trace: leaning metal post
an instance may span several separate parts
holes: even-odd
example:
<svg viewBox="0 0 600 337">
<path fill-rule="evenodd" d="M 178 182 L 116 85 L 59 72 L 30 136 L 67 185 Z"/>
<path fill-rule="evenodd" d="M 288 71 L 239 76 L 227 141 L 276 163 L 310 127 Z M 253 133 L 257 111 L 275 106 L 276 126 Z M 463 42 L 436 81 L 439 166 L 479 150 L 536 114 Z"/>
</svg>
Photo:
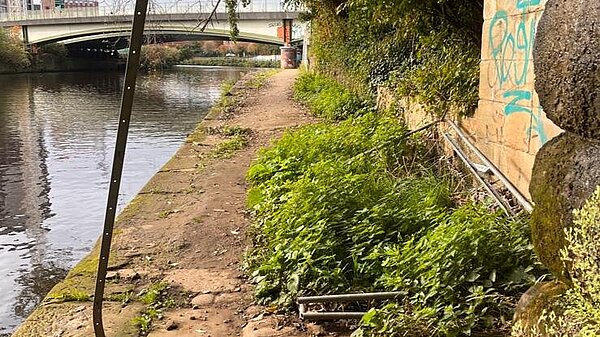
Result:
<svg viewBox="0 0 600 337">
<path fill-rule="evenodd" d="M 102 237 L 93 307 L 93 320 L 95 337 L 105 337 L 102 316 L 102 308 L 106 276 L 109 258 L 119 192 L 130 121 L 137 75 L 140 62 L 140 57 L 148 0 L 136 0 L 132 31 L 130 41 L 129 51 L 122 97 L 115 150 L 106 211 Z"/>
</svg>

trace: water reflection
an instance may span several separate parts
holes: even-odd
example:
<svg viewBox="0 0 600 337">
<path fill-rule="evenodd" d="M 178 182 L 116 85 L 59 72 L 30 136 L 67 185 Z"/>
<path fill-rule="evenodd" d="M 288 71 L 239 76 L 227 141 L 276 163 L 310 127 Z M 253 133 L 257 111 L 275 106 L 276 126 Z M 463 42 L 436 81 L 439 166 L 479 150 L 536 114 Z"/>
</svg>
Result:
<svg viewBox="0 0 600 337">
<path fill-rule="evenodd" d="M 67 270 L 88 252 L 100 232 L 111 165 L 123 77 L 115 73 L 61 73 L 0 76 L 0 335 L 8 333 L 29 313 L 55 283 L 65 276 Z M 242 71 L 233 69 L 183 69 L 170 73 L 142 76 L 139 80 L 122 183 L 120 207 L 124 205 L 170 157 L 218 96 L 220 83 L 225 80 L 239 77 Z"/>
</svg>

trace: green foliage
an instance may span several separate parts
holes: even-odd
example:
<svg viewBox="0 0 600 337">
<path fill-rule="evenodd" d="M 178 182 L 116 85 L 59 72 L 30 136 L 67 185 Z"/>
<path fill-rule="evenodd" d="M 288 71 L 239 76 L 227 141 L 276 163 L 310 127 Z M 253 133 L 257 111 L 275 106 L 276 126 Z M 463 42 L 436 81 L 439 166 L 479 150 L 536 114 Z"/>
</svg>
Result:
<svg viewBox="0 0 600 337">
<path fill-rule="evenodd" d="M 56 56 L 59 58 L 66 58 L 68 54 L 68 51 L 65 45 L 57 43 L 50 43 L 52 44 L 47 44 L 40 47 L 40 51 L 43 53 L 51 54 Z"/>
<path fill-rule="evenodd" d="M 246 6 L 250 4 L 251 0 L 225 0 L 226 7 L 228 11 L 228 20 L 230 24 L 230 36 L 232 41 L 236 41 L 239 34 L 239 30 L 237 25 L 238 21 L 237 10 L 239 5 Z"/>
<path fill-rule="evenodd" d="M 139 301 L 145 304 L 154 304 L 158 303 L 161 298 L 165 293 L 168 288 L 168 283 L 164 282 L 159 283 L 151 284 L 144 292 L 139 298 Z"/>
<path fill-rule="evenodd" d="M 178 48 L 173 47 L 155 44 L 150 45 L 146 45 L 142 46 L 141 53 L 141 57 L 140 62 L 143 68 L 154 70 L 162 69 L 167 68 L 177 63 L 181 60 L 181 54 Z"/>
<path fill-rule="evenodd" d="M 478 98 L 479 66 L 480 51 L 473 49 L 464 50 L 464 46 L 455 37 L 440 33 L 422 37 L 415 46 L 416 52 L 413 59 L 404 62 L 403 68 L 394 70 L 391 74 L 389 81 L 385 84 L 395 89 L 400 96 L 414 97 L 423 105 L 427 111 L 437 116 L 442 116 L 449 111 L 459 111 L 468 116 L 474 112 Z"/>
<path fill-rule="evenodd" d="M 140 336 L 145 336 L 149 334 L 152 329 L 152 321 L 157 318 L 158 318 L 160 314 L 158 310 L 152 307 L 148 307 L 137 317 L 133 318 L 132 322 L 139 330 Z"/>
<path fill-rule="evenodd" d="M 247 146 L 248 142 L 247 136 L 243 134 L 237 134 L 222 142 L 218 144 L 215 148 L 211 153 L 212 158 L 230 158 L 238 151 L 242 149 Z"/>
<path fill-rule="evenodd" d="M 252 232 L 253 246 L 245 256 L 246 267 L 256 285 L 256 296 L 259 302 L 289 308 L 298 294 L 313 295 L 354 292 L 399 290 L 408 294 L 400 302 L 387 304 L 365 316 L 356 336 L 457 336 L 490 330 L 498 332 L 507 328 L 515 302 L 540 274 L 528 237 L 526 221 L 507 219 L 486 204 L 453 205 L 451 193 L 455 186 L 450 175 L 438 167 L 437 159 L 422 140 L 405 136 L 407 131 L 395 116 L 367 111 L 345 115 L 332 108 L 321 114 L 333 119 L 349 118 L 337 124 L 319 123 L 286 133 L 271 148 L 263 150 L 247 174 L 252 186 L 248 194 L 248 203 L 256 215 Z M 334 86 L 339 99 L 344 88 L 336 82 L 321 75 L 303 74 L 295 87 L 295 95 L 314 109 L 324 97 L 322 93 Z"/>
<path fill-rule="evenodd" d="M 24 45 L 16 31 L 0 28 L 0 65 L 4 65 L 12 68 L 19 69 L 25 68 L 31 65 L 29 54 L 25 49 Z"/>
<path fill-rule="evenodd" d="M 152 284 L 138 295 L 137 300 L 147 305 L 144 311 L 138 316 L 133 319 L 132 322 L 139 330 L 140 336 L 146 336 L 152 329 L 152 322 L 156 319 L 162 317 L 162 310 L 165 308 L 170 308 L 175 305 L 175 301 L 168 296 L 169 284 L 166 282 L 159 282 Z"/>
<path fill-rule="evenodd" d="M 212 58 L 198 57 L 196 58 L 192 58 L 181 63 L 184 64 L 190 65 L 213 66 L 230 66 L 237 67 L 260 68 L 279 68 L 281 64 L 277 61 L 259 60 L 247 59 L 234 57 L 216 58 Z"/>
<path fill-rule="evenodd" d="M 409 95 L 418 98 L 432 114 L 441 115 L 450 109 L 460 114 L 470 114 L 478 99 L 480 41 L 483 21 L 483 0 L 470 1 L 454 0 L 405 0 L 397 1 L 375 0 L 331 0 L 327 1 L 305 0 L 300 2 L 312 12 L 312 51 L 317 61 L 315 65 L 318 72 L 326 74 L 340 81 L 361 97 L 373 98 L 379 85 L 391 88 L 401 96 Z"/>
<path fill-rule="evenodd" d="M 311 294 L 331 293 L 371 287 L 382 265 L 366 259 L 379 245 L 397 241 L 423 231 L 450 201 L 448 185 L 432 177 L 432 173 L 424 169 L 420 174 L 398 181 L 389 173 L 405 171 L 409 162 L 417 167 L 415 154 L 421 150 L 409 139 L 376 151 L 369 151 L 380 143 L 405 132 L 404 128 L 392 117 L 378 117 L 370 113 L 362 117 L 348 120 L 336 126 L 320 124 L 306 127 L 292 133 L 288 133 L 271 149 L 263 152 L 259 160 L 249 171 L 248 178 L 253 183 L 252 200 L 257 217 L 254 250 L 247 255 L 247 263 L 257 285 L 257 297 L 263 303 L 274 302 L 288 306 L 300 289 Z"/>
<path fill-rule="evenodd" d="M 492 212 L 484 205 L 473 205 L 467 204 L 437 219 L 437 226 L 419 238 L 414 237 L 407 241 L 386 247 L 370 256 L 374 261 L 382 260 L 384 272 L 378 282 L 387 288 L 408 292 L 404 305 L 390 305 L 363 318 L 363 330 L 371 336 L 386 336 L 405 333 L 408 326 L 416 329 L 409 336 L 454 336 L 464 334 L 469 335 L 476 329 L 500 327 L 512 317 L 512 301 L 536 281 L 532 248 L 527 239 L 527 223 L 503 218 L 501 214 Z"/>
<path fill-rule="evenodd" d="M 341 84 L 334 80 L 322 75 L 311 73 L 303 73 L 298 79 L 294 86 L 294 98 L 307 104 L 315 115 L 331 120 L 340 120 L 363 113 L 367 105 L 360 100 Z"/>
<path fill-rule="evenodd" d="M 562 258 L 572 277 L 572 288 L 555 300 L 554 307 L 544 312 L 540 320 L 548 335 L 560 336 L 594 337 L 600 335 L 600 264 L 598 263 L 600 256 L 600 186 L 596 192 L 587 202 L 582 209 L 574 212 L 574 226 L 565 230 L 567 246 L 562 252 Z M 524 336 L 543 336 L 537 331 L 518 331 L 518 326 L 513 335 Z"/>
</svg>

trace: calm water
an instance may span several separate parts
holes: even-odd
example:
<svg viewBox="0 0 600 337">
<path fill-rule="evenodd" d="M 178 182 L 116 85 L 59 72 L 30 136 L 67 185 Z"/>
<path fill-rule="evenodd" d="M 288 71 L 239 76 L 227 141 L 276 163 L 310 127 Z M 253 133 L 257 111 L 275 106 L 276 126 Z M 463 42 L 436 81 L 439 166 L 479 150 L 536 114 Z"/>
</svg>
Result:
<svg viewBox="0 0 600 337">
<path fill-rule="evenodd" d="M 57 73 L 57 74 L 0 75 L 0 336 L 10 333 L 35 307 L 56 282 L 65 276 L 68 269 L 87 253 L 101 232 L 111 166 L 123 77 L 117 73 Z M 120 206 L 128 202 L 154 173 L 169 159 L 219 95 L 220 84 L 225 80 L 238 78 L 243 71 L 236 69 L 214 69 L 188 68 L 158 75 L 146 75 L 139 78 L 122 183 Z"/>
</svg>

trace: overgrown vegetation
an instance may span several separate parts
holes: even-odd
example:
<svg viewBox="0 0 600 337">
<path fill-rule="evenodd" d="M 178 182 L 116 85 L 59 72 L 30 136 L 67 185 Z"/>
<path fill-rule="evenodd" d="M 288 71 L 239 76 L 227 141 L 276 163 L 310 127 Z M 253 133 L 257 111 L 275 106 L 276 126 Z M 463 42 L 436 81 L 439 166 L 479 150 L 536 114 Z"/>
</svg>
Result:
<svg viewBox="0 0 600 337">
<path fill-rule="evenodd" d="M 155 44 L 151 44 L 142 46 L 140 59 L 140 63 L 143 68 L 154 70 L 164 69 L 169 67 L 181 61 L 182 56 L 180 51 L 178 48 L 164 45 Z"/>
<path fill-rule="evenodd" d="M 303 4 L 308 10 L 306 16 L 312 24 L 311 46 L 317 72 L 338 80 L 363 99 L 373 99 L 379 86 L 387 87 L 399 97 L 411 96 L 420 102 L 428 112 L 439 116 L 449 111 L 461 114 L 470 114 L 476 105 L 478 96 L 479 65 L 483 19 L 483 0 L 468 1 L 458 0 L 403 0 L 397 1 L 375 0 L 287 0 L 286 3 L 294 5 Z"/>
<path fill-rule="evenodd" d="M 540 319 L 539 330 L 525 332 L 516 330 L 514 335 L 531 337 L 546 336 L 567 336 L 594 337 L 600 335 L 600 266 L 598 262 L 598 257 L 600 253 L 600 234 L 598 230 L 600 223 L 600 186 L 596 192 L 587 202 L 582 209 L 574 212 L 574 226 L 566 230 L 566 246 L 562 252 L 562 258 L 572 277 L 572 287 L 564 294 L 554 299 L 553 309 L 545 311 Z"/>
<path fill-rule="evenodd" d="M 331 120 L 344 120 L 337 124 L 326 122 L 308 126 L 286 134 L 270 148 L 263 151 L 247 174 L 252 186 L 248 196 L 249 206 L 254 211 L 253 246 L 246 256 L 246 266 L 256 284 L 256 297 L 262 304 L 275 304 L 283 308 L 290 308 L 299 294 L 312 295 L 370 291 L 403 291 L 406 297 L 365 315 L 356 336 L 453 336 L 485 331 L 506 331 L 517 299 L 534 281 L 539 272 L 528 238 L 527 226 L 524 220 L 506 218 L 489 204 L 458 203 L 454 200 L 464 200 L 466 191 L 457 191 L 458 178 L 443 169 L 434 150 L 422 139 L 406 136 L 407 130 L 393 113 L 375 113 L 367 102 L 361 102 L 342 86 L 322 76 L 304 74 L 295 87 L 295 96 L 307 102 L 314 112 Z"/>
<path fill-rule="evenodd" d="M 232 57 L 209 58 L 201 57 L 196 57 L 180 62 L 183 64 L 190 65 L 213 66 L 229 66 L 236 67 L 259 68 L 276 68 L 280 67 L 280 63 L 278 61 L 262 60 L 257 60 L 244 58 Z"/>
<path fill-rule="evenodd" d="M 30 66 L 31 62 L 29 56 L 21 39 L 20 39 L 18 31 L 8 29 L 0 28 L 0 64 L 9 67 L 9 68 L 20 69 Z"/>
<path fill-rule="evenodd" d="M 294 86 L 294 98 L 307 104 L 315 115 L 332 120 L 340 120 L 363 113 L 368 104 L 361 101 L 340 83 L 325 76 L 314 73 L 303 73 L 298 79 Z"/>
</svg>

